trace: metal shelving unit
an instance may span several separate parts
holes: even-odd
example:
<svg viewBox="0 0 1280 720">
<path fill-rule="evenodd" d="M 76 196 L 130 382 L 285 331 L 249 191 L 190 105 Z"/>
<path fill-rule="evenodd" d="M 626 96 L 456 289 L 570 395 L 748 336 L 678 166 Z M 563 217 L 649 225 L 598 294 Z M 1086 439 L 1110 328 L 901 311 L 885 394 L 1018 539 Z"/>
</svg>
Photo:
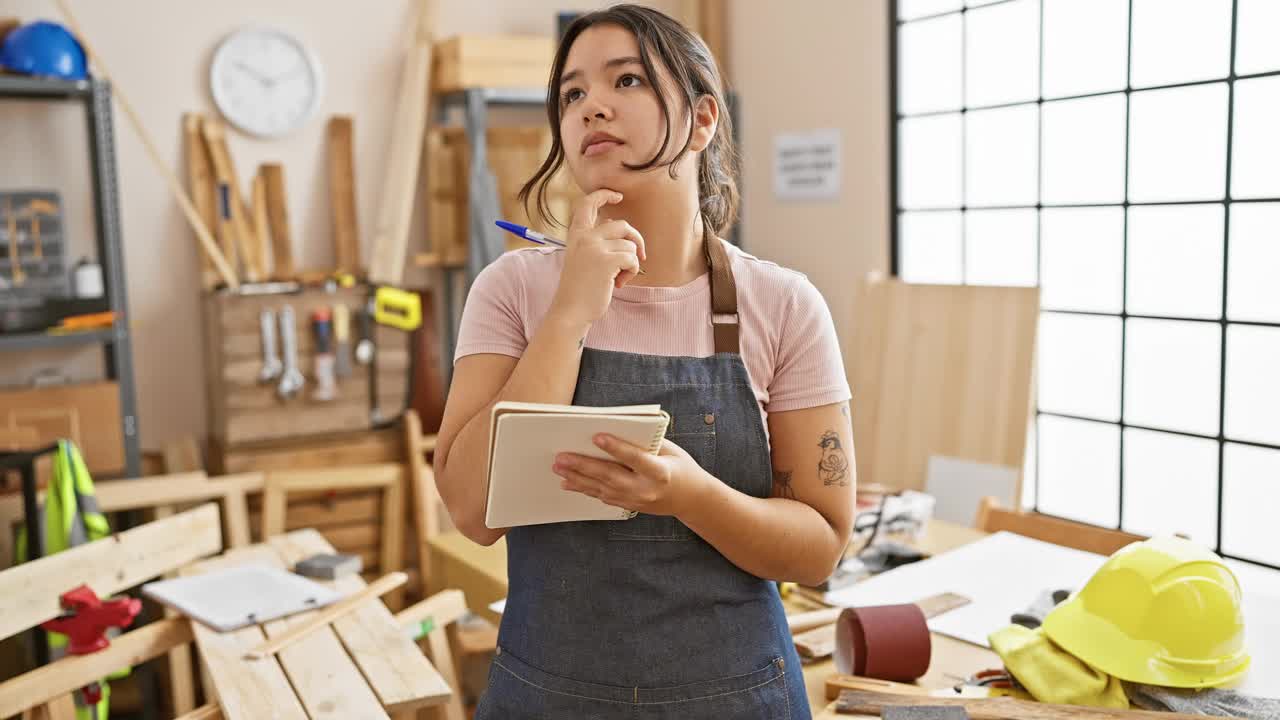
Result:
<svg viewBox="0 0 1280 720">
<path fill-rule="evenodd" d="M 118 318 L 113 328 L 59 335 L 36 333 L 0 334 L 0 352 L 52 348 L 64 348 L 92 344 L 102 344 L 106 377 L 116 382 L 119 388 L 126 477 L 137 477 L 142 473 L 131 340 L 127 325 L 127 307 L 112 115 L 111 89 L 108 82 L 100 79 L 69 81 L 7 75 L 0 75 L 0 100 L 70 101 L 83 103 L 86 113 L 95 215 L 97 257 L 103 268 L 105 294 L 110 309 Z"/>
</svg>

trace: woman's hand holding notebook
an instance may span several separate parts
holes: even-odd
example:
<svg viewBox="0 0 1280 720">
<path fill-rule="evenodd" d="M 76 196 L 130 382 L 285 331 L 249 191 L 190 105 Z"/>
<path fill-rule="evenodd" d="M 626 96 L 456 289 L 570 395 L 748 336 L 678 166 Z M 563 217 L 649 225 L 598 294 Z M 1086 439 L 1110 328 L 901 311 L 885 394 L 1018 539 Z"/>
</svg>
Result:
<svg viewBox="0 0 1280 720">
<path fill-rule="evenodd" d="M 561 478 L 551 470 L 556 454 L 566 452 L 613 460 L 591 441 L 597 433 L 608 433 L 624 441 L 658 452 L 670 420 L 670 416 L 657 405 L 591 407 L 530 403 L 500 402 L 493 407 L 489 449 L 486 524 L 490 529 L 558 522 L 593 520 L 626 520 L 633 514 L 583 494 L 560 489 Z"/>
</svg>

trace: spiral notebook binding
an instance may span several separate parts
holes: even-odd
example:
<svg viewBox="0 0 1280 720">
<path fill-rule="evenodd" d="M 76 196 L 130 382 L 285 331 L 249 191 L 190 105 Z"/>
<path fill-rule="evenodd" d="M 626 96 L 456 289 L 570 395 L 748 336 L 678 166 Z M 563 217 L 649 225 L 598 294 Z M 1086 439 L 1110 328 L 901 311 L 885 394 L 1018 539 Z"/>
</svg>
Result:
<svg viewBox="0 0 1280 720">
<path fill-rule="evenodd" d="M 660 450 L 662 441 L 664 437 L 670 421 L 670 416 L 664 412 L 663 414 L 666 420 L 656 431 L 650 443 L 649 450 L 650 454 L 657 454 Z M 627 511 L 625 519 L 632 519 L 638 515 L 638 511 Z"/>
</svg>

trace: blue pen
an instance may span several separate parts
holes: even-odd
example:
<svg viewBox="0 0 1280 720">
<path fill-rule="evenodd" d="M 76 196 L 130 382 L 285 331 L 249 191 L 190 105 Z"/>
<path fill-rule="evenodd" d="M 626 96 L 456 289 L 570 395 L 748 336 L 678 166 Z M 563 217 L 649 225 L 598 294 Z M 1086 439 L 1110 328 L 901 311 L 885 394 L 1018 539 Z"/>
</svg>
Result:
<svg viewBox="0 0 1280 720">
<path fill-rule="evenodd" d="M 560 247 L 565 247 L 565 243 L 561 241 L 543 234 L 521 225 L 501 220 L 496 221 L 497 226 L 509 232 L 532 242 L 540 244 L 548 244 Z"/>
<path fill-rule="evenodd" d="M 540 244 L 548 244 L 559 247 L 566 247 L 564 242 L 541 233 L 521 225 L 501 220 L 498 220 L 494 223 L 499 227 L 511 233 L 529 241 Z M 639 274 L 645 274 L 644 269 L 639 269 Z"/>
</svg>

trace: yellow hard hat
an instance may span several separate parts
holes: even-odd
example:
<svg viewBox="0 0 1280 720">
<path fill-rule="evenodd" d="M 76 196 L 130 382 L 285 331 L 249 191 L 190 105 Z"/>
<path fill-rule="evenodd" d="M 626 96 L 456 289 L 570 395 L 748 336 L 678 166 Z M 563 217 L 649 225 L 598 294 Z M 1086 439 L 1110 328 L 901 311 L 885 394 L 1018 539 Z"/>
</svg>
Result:
<svg viewBox="0 0 1280 720">
<path fill-rule="evenodd" d="M 1196 688 L 1222 686 L 1242 676 L 1251 662 L 1245 648 L 1240 586 L 1234 574 L 1216 554 L 1190 541 L 1175 537 L 1161 537 L 1131 544 L 1113 554 L 1081 590 L 1048 614 L 1042 628 L 1053 642 L 1091 666 L 1126 681 L 1169 687 Z"/>
</svg>

